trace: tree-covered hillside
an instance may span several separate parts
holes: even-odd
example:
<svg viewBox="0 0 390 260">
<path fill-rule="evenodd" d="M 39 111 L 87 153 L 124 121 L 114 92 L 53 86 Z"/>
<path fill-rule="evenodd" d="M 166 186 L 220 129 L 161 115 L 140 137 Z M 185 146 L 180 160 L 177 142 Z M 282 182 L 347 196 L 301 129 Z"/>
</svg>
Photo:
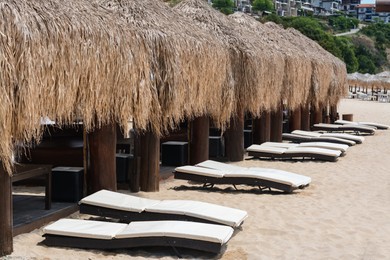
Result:
<svg viewBox="0 0 390 260">
<path fill-rule="evenodd" d="M 293 27 L 312 39 L 319 43 L 322 47 L 341 59 L 346 63 L 348 72 L 353 72 L 358 71 L 362 73 L 369 73 L 374 74 L 389 68 L 389 62 L 387 58 L 387 49 L 390 48 L 390 25 L 382 23 L 375 23 L 365 26 L 359 33 L 346 36 L 334 36 L 333 33 L 358 27 L 358 20 L 351 18 L 347 18 L 342 16 L 336 17 L 330 17 L 325 19 L 318 19 L 311 17 L 291 17 L 285 18 L 274 15 L 270 15 L 263 18 L 262 22 L 271 21 L 282 25 L 286 28 Z"/>
</svg>

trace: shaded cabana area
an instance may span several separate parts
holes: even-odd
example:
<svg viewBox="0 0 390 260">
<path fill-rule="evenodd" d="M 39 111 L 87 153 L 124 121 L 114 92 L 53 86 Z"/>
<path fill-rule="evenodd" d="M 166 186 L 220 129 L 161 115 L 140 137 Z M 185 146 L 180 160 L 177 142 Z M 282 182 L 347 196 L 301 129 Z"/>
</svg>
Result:
<svg viewBox="0 0 390 260">
<path fill-rule="evenodd" d="M 1 101 L 0 109 L 1 131 L 0 157 L 2 164 L 0 175 L 0 185 L 2 192 L 0 204 L 0 255 L 12 253 L 12 213 L 11 178 L 15 156 L 32 142 L 39 142 L 43 132 L 41 117 L 48 116 L 60 126 L 71 124 L 76 120 L 83 122 L 84 129 L 89 133 L 90 161 L 92 170 L 88 174 L 90 192 L 100 188 L 116 189 L 115 166 L 115 124 L 119 125 L 125 132 L 130 118 L 136 123 L 138 129 L 151 132 L 155 136 L 172 127 L 183 118 L 205 113 L 222 125 L 231 112 L 228 90 L 230 82 L 230 63 L 225 61 L 227 56 L 217 41 L 195 29 L 189 30 L 173 15 L 164 15 L 164 10 L 169 11 L 165 5 L 159 2 L 150 1 L 151 6 L 142 8 L 143 14 L 132 9 L 133 16 L 118 17 L 110 7 L 114 5 L 77 0 L 64 1 L 0 1 L 0 27 Z M 129 7 L 141 5 L 128 1 Z M 150 26 L 142 16 L 150 17 Z M 158 178 L 151 185 L 158 186 Z M 161 18 L 157 13 L 161 6 Z"/>
</svg>

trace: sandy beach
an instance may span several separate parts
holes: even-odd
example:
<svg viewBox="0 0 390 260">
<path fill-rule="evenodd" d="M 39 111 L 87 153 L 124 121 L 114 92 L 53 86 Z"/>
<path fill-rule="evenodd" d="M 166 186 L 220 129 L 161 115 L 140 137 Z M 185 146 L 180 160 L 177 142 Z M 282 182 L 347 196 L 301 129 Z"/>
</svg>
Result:
<svg viewBox="0 0 390 260">
<path fill-rule="evenodd" d="M 171 178 L 161 183 L 159 193 L 139 192 L 136 196 L 158 199 L 192 199 L 234 207 L 248 211 L 249 217 L 228 243 L 226 251 L 217 257 L 223 259 L 387 259 L 390 253 L 390 130 L 376 132 L 375 136 L 366 136 L 363 144 L 350 147 L 345 157 L 341 157 L 337 162 L 302 161 L 295 162 L 289 161 L 245 160 L 234 164 L 250 167 L 265 167 L 281 169 L 312 177 L 312 184 L 307 188 L 287 195 L 277 192 L 268 192 L 260 193 L 257 189 L 252 190 L 244 186 L 240 186 L 241 191 L 235 191 L 233 187 L 221 185 L 211 190 L 199 189 L 185 181 L 175 180 Z M 14 237 L 14 253 L 4 259 L 143 259 L 147 258 L 170 259 L 178 258 L 172 250 L 159 248 L 111 251 L 84 250 L 65 248 L 50 248 L 39 244 L 42 240 L 42 229 Z M 353 114 L 354 121 L 369 121 L 390 124 L 390 103 L 344 99 L 339 106 L 339 114 Z M 180 250 L 184 258 L 211 258 L 211 255 L 193 251 Z M 89 216 L 74 213 L 71 218 L 85 218 Z"/>
</svg>

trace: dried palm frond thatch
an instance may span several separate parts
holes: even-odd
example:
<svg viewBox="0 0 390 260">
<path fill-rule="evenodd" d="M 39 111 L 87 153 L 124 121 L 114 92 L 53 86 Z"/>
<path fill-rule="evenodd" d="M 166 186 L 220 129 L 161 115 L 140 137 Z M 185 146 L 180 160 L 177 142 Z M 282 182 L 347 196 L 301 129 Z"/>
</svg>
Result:
<svg viewBox="0 0 390 260">
<path fill-rule="evenodd" d="M 283 79 L 282 84 L 281 96 L 288 108 L 293 109 L 307 100 L 307 99 L 311 85 L 311 80 L 312 68 L 311 64 L 313 58 L 297 46 L 291 43 L 290 39 L 289 39 L 283 35 L 284 30 L 274 23 L 270 23 L 266 26 L 245 14 L 237 12 L 229 17 L 252 31 L 258 38 L 260 44 L 274 53 L 282 57 L 284 64 L 284 70 L 279 71 L 278 77 Z"/>
<path fill-rule="evenodd" d="M 295 44 L 299 44 L 314 57 L 313 62 L 313 69 L 315 68 L 312 81 L 313 85 L 309 99 L 312 104 L 317 105 L 321 103 L 325 104 L 336 105 L 341 97 L 345 96 L 346 92 L 346 78 L 347 72 L 345 63 L 324 49 L 316 42 L 307 37 L 294 28 L 288 28 L 286 33 L 293 35 L 293 39 L 299 40 Z"/>
<path fill-rule="evenodd" d="M 148 9 L 152 18 L 146 19 L 148 12 L 125 11 L 132 6 L 124 1 L 117 1 L 126 19 L 115 16 L 108 6 L 85 0 L 71 0 L 67 1 L 53 0 L 46 1 L 34 0 L 0 0 L 0 78 L 1 82 L 0 113 L 1 126 L 0 157 L 4 167 L 10 173 L 16 144 L 24 144 L 40 139 L 42 133 L 41 116 L 47 116 L 61 125 L 70 124 L 77 118 L 82 120 L 86 130 L 90 131 L 105 124 L 117 122 L 124 128 L 132 117 L 139 128 L 151 127 L 157 133 L 186 116 L 209 113 L 220 121 L 227 120 L 231 112 L 233 91 L 229 91 L 231 73 L 226 52 L 213 38 L 191 29 L 185 29 L 180 20 L 174 20 L 175 16 L 170 9 L 160 13 L 161 17 L 153 17 L 158 14 L 154 8 L 160 8 L 157 1 L 149 1 L 143 8 Z M 168 32 L 161 29 L 166 26 L 162 21 L 178 25 Z M 152 23 L 153 19 L 157 23 L 162 22 L 161 28 Z M 144 1 L 134 1 L 138 5 Z M 169 8 L 162 4 L 163 8 Z"/>
<path fill-rule="evenodd" d="M 83 114 L 84 125 L 88 131 L 96 126 L 113 120 L 116 116 L 110 105 L 114 99 L 115 88 L 138 84 L 142 79 L 141 71 L 146 71 L 147 67 L 143 68 L 142 57 L 146 51 L 136 51 L 132 57 L 126 48 L 141 49 L 143 45 L 136 37 L 119 24 L 106 12 L 99 10 L 86 1 L 11 1 L 0 1 L 0 23 L 1 55 L 1 72 L 2 106 L 0 118 L 2 123 L 0 159 L 7 171 L 11 172 L 12 157 L 16 144 L 27 143 L 34 139 L 39 141 L 42 131 L 39 119 L 43 116 L 49 116 L 60 124 L 70 123 L 79 115 Z M 120 76 L 129 73 L 136 75 L 132 78 Z M 130 63 L 128 59 L 134 59 L 134 63 Z"/>
<path fill-rule="evenodd" d="M 279 105 L 283 83 L 283 76 L 285 68 L 283 56 L 264 45 L 265 43 L 255 34 L 243 26 L 229 19 L 228 17 L 212 8 L 206 1 L 198 0 L 184 0 L 173 8 L 193 19 L 194 24 L 209 31 L 210 34 L 220 39 L 225 44 L 225 48 L 229 50 L 229 57 L 231 61 L 233 71 L 237 109 L 241 111 L 248 111 L 255 115 L 259 115 L 262 110 L 269 110 L 275 108 Z"/>
<path fill-rule="evenodd" d="M 159 117 L 163 121 L 153 127 L 157 129 L 162 126 L 172 126 L 185 116 L 189 117 L 208 113 L 218 125 L 223 124 L 230 115 L 233 103 L 233 91 L 232 72 L 227 51 L 218 39 L 193 25 L 192 21 L 177 13 L 161 1 L 149 0 L 138 1 L 132 0 L 94 0 L 97 4 L 109 10 L 126 22 L 129 27 L 136 31 L 137 35 L 145 40 L 148 49 L 151 53 L 151 75 L 152 79 L 150 83 L 155 90 L 154 95 L 159 101 L 162 115 L 152 114 L 156 119 L 150 122 L 158 122 Z"/>
</svg>

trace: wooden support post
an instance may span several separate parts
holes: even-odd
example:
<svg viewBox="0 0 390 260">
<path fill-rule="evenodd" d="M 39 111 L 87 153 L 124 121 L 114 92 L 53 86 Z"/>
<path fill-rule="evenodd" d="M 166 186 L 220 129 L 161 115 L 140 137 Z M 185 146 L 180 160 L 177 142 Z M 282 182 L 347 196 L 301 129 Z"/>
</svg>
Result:
<svg viewBox="0 0 390 260">
<path fill-rule="evenodd" d="M 337 105 L 334 105 L 330 107 L 330 123 L 332 123 L 333 124 L 337 119 L 338 121 L 338 118 Z"/>
<path fill-rule="evenodd" d="M 152 192 L 159 190 L 159 175 L 160 153 L 160 139 L 154 132 L 148 131 L 141 135 L 140 146 L 141 150 L 140 173 L 140 187 L 142 191 Z"/>
<path fill-rule="evenodd" d="M 106 125 L 88 134 L 89 149 L 90 159 L 90 169 L 87 178 L 88 185 L 87 190 L 89 194 L 93 193 L 102 189 L 105 189 L 115 191 L 117 190 L 116 171 L 116 128 L 115 124 L 109 124 L 111 125 Z"/>
<path fill-rule="evenodd" d="M 253 120 L 253 143 L 256 144 L 261 144 L 265 142 L 270 141 L 270 135 L 271 131 L 270 124 L 271 117 L 269 116 L 272 115 L 268 112 L 266 111 L 261 114 L 260 118 L 257 118 Z"/>
<path fill-rule="evenodd" d="M 244 157 L 244 114 L 242 111 L 238 111 L 237 116 L 233 116 L 230 121 L 230 127 L 226 130 L 225 135 L 225 154 L 229 161 L 242 161 Z"/>
<path fill-rule="evenodd" d="M 140 134 L 136 128 L 134 128 L 134 156 L 133 169 L 131 170 L 131 174 L 129 178 L 129 188 L 131 192 L 139 192 L 140 190 L 140 179 L 141 159 L 141 149 L 140 138 Z"/>
<path fill-rule="evenodd" d="M 306 105 L 301 106 L 301 129 L 305 131 L 310 131 L 310 108 L 308 104 Z"/>
<path fill-rule="evenodd" d="M 283 122 L 283 108 L 282 103 L 277 109 L 276 111 L 271 112 L 271 129 L 270 140 L 273 142 L 282 142 Z"/>
<path fill-rule="evenodd" d="M 11 177 L 7 174 L 1 164 L 0 166 L 0 189 L 1 193 L 0 198 L 0 257 L 7 255 L 12 253 L 13 249 L 13 219 L 12 196 L 12 186 Z"/>
<path fill-rule="evenodd" d="M 196 118 L 190 122 L 189 133 L 189 161 L 191 165 L 194 165 L 201 162 L 209 159 L 209 116 L 202 116 Z"/>
<path fill-rule="evenodd" d="M 299 107 L 291 111 L 290 118 L 289 122 L 290 132 L 296 130 L 301 130 L 302 125 L 301 122 L 302 122 L 301 115 L 301 107 Z"/>
<path fill-rule="evenodd" d="M 313 124 L 315 124 L 322 123 L 323 121 L 323 108 L 322 104 L 317 105 L 319 106 L 315 106 L 313 107 L 314 109 Z"/>
</svg>

